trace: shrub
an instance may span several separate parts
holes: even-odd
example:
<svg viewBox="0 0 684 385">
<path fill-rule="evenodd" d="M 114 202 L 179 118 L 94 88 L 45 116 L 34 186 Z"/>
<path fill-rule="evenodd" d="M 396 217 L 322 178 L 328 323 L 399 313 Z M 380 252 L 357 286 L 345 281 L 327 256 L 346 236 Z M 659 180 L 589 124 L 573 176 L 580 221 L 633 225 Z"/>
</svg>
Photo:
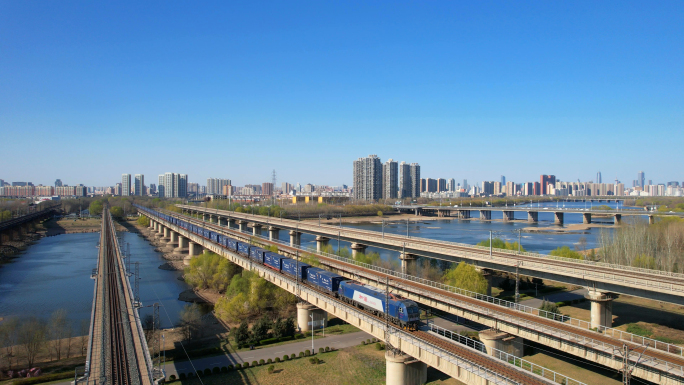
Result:
<svg viewBox="0 0 684 385">
<path fill-rule="evenodd" d="M 179 375 L 179 379 L 181 380 L 185 380 L 187 376 L 186 375 L 185 373 L 180 373 Z"/>
<path fill-rule="evenodd" d="M 310 356 L 311 355 L 311 351 L 307 349 L 305 352 L 306 357 L 307 356 Z"/>
<path fill-rule="evenodd" d="M 73 378 L 74 374 L 71 370 L 70 372 L 58 373 L 42 375 L 37 377 L 32 377 L 14 380 L 15 385 L 16 384 L 28 385 L 35 384 L 50 381 Z"/>
<path fill-rule="evenodd" d="M 242 365 L 243 368 L 248 368 L 249 366 L 249 362 L 244 362 Z"/>
<path fill-rule="evenodd" d="M 268 364 L 271 364 L 273 361 L 270 357 L 267 361 Z"/>
<path fill-rule="evenodd" d="M 175 381 L 176 379 L 176 375 L 170 375 L 169 377 L 169 381 Z"/>
<path fill-rule="evenodd" d="M 189 372 L 188 374 L 188 378 L 194 378 L 196 373 L 194 372 Z"/>
<path fill-rule="evenodd" d="M 375 343 L 375 349 L 378 350 L 382 350 L 382 346 L 380 342 L 376 342 L 378 343 Z"/>
<path fill-rule="evenodd" d="M 371 342 L 370 338 L 369 340 L 368 338 L 366 341 L 367 344 L 370 344 Z"/>
<path fill-rule="evenodd" d="M 312 357 L 313 358 L 309 358 L 309 362 L 312 364 L 314 364 L 314 358 Z"/>
<path fill-rule="evenodd" d="M 320 360 L 316 357 L 312 358 L 314 359 L 314 364 L 317 364 L 315 365 L 319 364 Z"/>
<path fill-rule="evenodd" d="M 212 374 L 212 370 L 208 368 L 204 370 L 204 375 L 206 376 L 210 376 Z"/>
<path fill-rule="evenodd" d="M 274 372 L 274 366 L 272 365 L 268 367 L 268 373 L 271 374 Z"/>
<path fill-rule="evenodd" d="M 265 360 L 264 359 L 260 359 L 259 361 L 259 365 L 263 365 L 265 364 Z"/>
<path fill-rule="evenodd" d="M 297 356 L 293 353 L 292 355 L 291 353 L 290 359 L 295 359 L 296 357 Z"/>
<path fill-rule="evenodd" d="M 330 349 L 327 345 L 325 348 L 326 353 L 327 352 L 331 351 L 330 350 Z"/>
<path fill-rule="evenodd" d="M 221 366 L 221 371 L 222 373 L 226 373 L 230 370 L 226 367 L 224 366 L 222 368 Z"/>
<path fill-rule="evenodd" d="M 221 373 L 221 369 L 218 367 L 214 367 L 212 371 L 213 374 L 217 374 Z"/>
<path fill-rule="evenodd" d="M 362 345 L 366 345 L 366 341 L 364 339 L 362 342 Z"/>
<path fill-rule="evenodd" d="M 304 352 L 300 352 L 299 356 L 300 358 L 304 357 Z"/>
<path fill-rule="evenodd" d="M 252 362 L 251 366 L 255 367 L 259 365 L 258 364 L 256 360 Z"/>
<path fill-rule="evenodd" d="M 288 355 L 284 355 L 283 357 L 283 361 L 287 361 L 290 357 Z"/>
<path fill-rule="evenodd" d="M 240 363 L 236 363 L 234 367 L 236 370 L 242 368 L 242 365 Z"/>
<path fill-rule="evenodd" d="M 320 347 L 322 348 L 319 348 L 319 353 L 323 353 L 324 352 L 324 348 Z"/>
<path fill-rule="evenodd" d="M 275 357 L 275 362 L 277 363 L 281 362 L 281 361 L 280 357 Z"/>
</svg>

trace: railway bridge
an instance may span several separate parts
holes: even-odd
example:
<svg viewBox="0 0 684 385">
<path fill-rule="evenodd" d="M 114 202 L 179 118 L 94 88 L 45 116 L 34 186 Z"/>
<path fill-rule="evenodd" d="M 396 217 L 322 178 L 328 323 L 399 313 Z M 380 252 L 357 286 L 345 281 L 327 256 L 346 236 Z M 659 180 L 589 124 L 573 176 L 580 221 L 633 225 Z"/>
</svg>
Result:
<svg viewBox="0 0 684 385">
<path fill-rule="evenodd" d="M 595 327 L 590 323 L 557 314 L 548 313 L 491 297 L 465 291 L 397 272 L 359 263 L 353 260 L 319 252 L 315 253 L 292 245 L 229 227 L 228 222 L 220 221 L 213 223 L 174 213 L 166 212 L 176 218 L 243 241 L 277 246 L 280 253 L 296 258 L 305 253 L 316 255 L 323 266 L 339 274 L 384 289 L 388 286 L 392 291 L 415 301 L 493 328 L 482 337 L 488 348 L 498 348 L 519 356 L 521 352 L 520 346 L 526 340 L 531 340 L 620 371 L 628 361 L 635 365 L 633 375 L 654 382 L 664 384 L 684 384 L 682 348 L 602 326 Z M 237 263 L 251 268 L 252 264 L 226 252 L 222 247 L 209 239 L 198 236 L 158 216 L 155 212 L 140 208 L 140 212 L 150 218 L 150 227 L 165 241 L 178 252 L 188 252 L 188 259 L 206 249 L 227 257 Z M 301 314 L 297 319 L 306 319 L 313 308 L 318 307 L 327 313 L 331 310 L 315 302 L 309 307 L 299 307 Z M 644 358 L 640 360 L 639 353 L 645 349 Z"/>
<path fill-rule="evenodd" d="M 102 226 L 99 244 L 98 263 L 91 276 L 95 281 L 86 365 L 84 376 L 76 380 L 76 384 L 119 385 L 150 385 L 164 377 L 163 372 L 153 365 L 137 309 L 141 306 L 134 294 L 129 281 L 130 272 L 124 263 L 117 239 L 113 221 L 107 206 L 104 207 L 102 217 Z"/>
<path fill-rule="evenodd" d="M 0 246 L 5 242 L 15 240 L 21 240 L 25 234 L 32 230 L 37 222 L 53 216 L 57 211 L 58 205 L 53 205 L 9 220 L 0 222 Z"/>
</svg>

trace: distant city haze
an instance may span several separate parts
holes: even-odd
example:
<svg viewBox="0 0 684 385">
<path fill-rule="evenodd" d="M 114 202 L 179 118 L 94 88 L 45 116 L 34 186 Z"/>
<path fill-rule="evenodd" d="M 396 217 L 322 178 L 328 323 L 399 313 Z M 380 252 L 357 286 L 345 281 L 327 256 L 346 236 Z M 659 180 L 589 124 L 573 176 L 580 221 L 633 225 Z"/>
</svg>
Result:
<svg viewBox="0 0 684 385">
<path fill-rule="evenodd" d="M 235 187 L 271 182 L 272 169 L 278 172 L 277 184 L 353 185 L 353 161 L 370 155 L 420 165 L 421 178 L 466 180 L 472 184 L 487 181 L 524 183 L 539 180 L 539 175 L 554 175 L 562 181 L 595 180 L 599 174 L 605 184 L 617 179 L 630 186 L 641 170 L 653 184 L 684 180 L 679 144 L 684 142 L 684 58 L 682 54 L 684 1 L 630 3 L 602 2 L 565 3 L 537 2 L 521 6 L 516 2 L 372 3 L 236 3 L 42 2 L 4 1 L 0 9 L 0 81 L 1 179 L 53 186 L 58 177 L 65 185 L 114 186 L 126 174 L 147 176 L 144 185 L 158 184 L 158 174 L 187 173 L 189 182 L 205 185 L 208 178 L 230 179 Z"/>
</svg>

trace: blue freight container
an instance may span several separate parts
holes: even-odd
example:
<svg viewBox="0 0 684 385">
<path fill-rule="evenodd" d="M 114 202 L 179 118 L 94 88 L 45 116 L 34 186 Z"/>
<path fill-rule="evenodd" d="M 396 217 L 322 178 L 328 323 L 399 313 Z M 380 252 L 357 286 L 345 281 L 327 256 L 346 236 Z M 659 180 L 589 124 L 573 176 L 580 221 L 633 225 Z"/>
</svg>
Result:
<svg viewBox="0 0 684 385">
<path fill-rule="evenodd" d="M 264 249 L 257 247 L 251 247 L 250 249 L 249 256 L 250 260 L 263 264 L 264 262 L 264 255 L 266 251 Z"/>
<path fill-rule="evenodd" d="M 287 259 L 287 258 L 281 255 L 274 253 L 270 252 L 266 252 L 264 258 L 264 264 L 276 270 L 280 271 L 282 268 L 281 262 L 283 259 Z"/>
<path fill-rule="evenodd" d="M 316 286 L 316 287 L 320 286 L 319 283 L 318 272 L 322 271 L 326 271 L 322 269 L 315 267 L 309 267 L 307 271 L 307 281 L 312 285 Z"/>
<path fill-rule="evenodd" d="M 246 243 L 242 242 L 238 242 L 237 248 L 240 253 L 244 254 L 249 255 L 250 247 L 250 245 Z"/>
<path fill-rule="evenodd" d="M 340 284 L 345 278 L 337 274 L 324 270 L 318 272 L 318 279 L 319 287 L 326 291 L 334 293 L 338 291 Z"/>
<path fill-rule="evenodd" d="M 307 264 L 300 261 L 299 263 L 294 259 L 289 258 L 282 260 L 282 271 L 292 276 L 298 276 L 299 279 L 303 280 L 307 279 L 307 271 L 311 266 Z"/>
<path fill-rule="evenodd" d="M 232 239 L 228 238 L 226 240 L 226 246 L 229 250 L 234 251 L 236 251 L 238 242 Z"/>
<path fill-rule="evenodd" d="M 386 295 L 384 291 L 371 286 L 365 285 L 355 281 L 346 281 L 340 284 L 338 293 L 341 296 L 357 302 L 365 307 L 381 312 L 385 313 L 385 299 Z"/>
</svg>

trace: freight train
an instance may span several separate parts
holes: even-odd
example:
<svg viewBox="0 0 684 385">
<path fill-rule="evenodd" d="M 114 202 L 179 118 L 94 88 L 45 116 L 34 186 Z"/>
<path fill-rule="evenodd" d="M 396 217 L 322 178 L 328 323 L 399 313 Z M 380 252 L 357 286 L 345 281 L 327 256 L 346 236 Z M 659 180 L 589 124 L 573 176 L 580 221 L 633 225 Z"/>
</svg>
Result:
<svg viewBox="0 0 684 385">
<path fill-rule="evenodd" d="M 139 210 L 173 224 L 192 233 L 216 243 L 233 252 L 243 256 L 254 262 L 283 274 L 297 279 L 303 283 L 354 306 L 378 316 L 384 317 L 386 312 L 390 321 L 396 325 L 407 330 L 416 330 L 420 321 L 420 311 L 418 305 L 413 301 L 394 294 L 388 294 L 381 290 L 363 283 L 348 279 L 337 274 L 255 246 L 193 224 L 184 220 L 136 205 Z"/>
</svg>

